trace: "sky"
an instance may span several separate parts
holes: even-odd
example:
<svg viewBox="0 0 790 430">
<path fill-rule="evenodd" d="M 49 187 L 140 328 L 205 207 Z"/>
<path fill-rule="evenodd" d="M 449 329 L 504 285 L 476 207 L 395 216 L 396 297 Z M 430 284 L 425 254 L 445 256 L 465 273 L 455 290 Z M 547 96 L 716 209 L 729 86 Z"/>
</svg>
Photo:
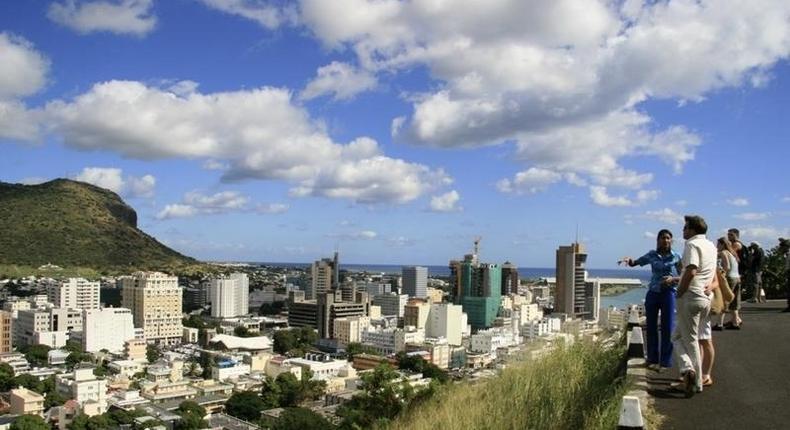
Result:
<svg viewBox="0 0 790 430">
<path fill-rule="evenodd" d="M 138 212 L 139 227 L 180 252 L 205 260 L 236 261 L 309 262 L 339 252 L 348 263 L 442 265 L 471 251 L 474 238 L 480 236 L 483 262 L 510 261 L 521 267 L 553 267 L 556 248 L 578 239 L 587 246 L 590 268 L 612 268 L 623 255 L 638 256 L 655 246 L 655 232 L 667 227 L 680 237 L 683 214 L 701 214 L 709 223 L 711 237 L 737 226 L 744 240 L 773 246 L 779 236 L 790 235 L 790 191 L 787 179 L 790 156 L 790 3 L 785 0 L 707 1 L 349 0 L 267 1 L 261 0 L 0 1 L 0 181 L 33 184 L 63 176 L 114 190 Z"/>
</svg>

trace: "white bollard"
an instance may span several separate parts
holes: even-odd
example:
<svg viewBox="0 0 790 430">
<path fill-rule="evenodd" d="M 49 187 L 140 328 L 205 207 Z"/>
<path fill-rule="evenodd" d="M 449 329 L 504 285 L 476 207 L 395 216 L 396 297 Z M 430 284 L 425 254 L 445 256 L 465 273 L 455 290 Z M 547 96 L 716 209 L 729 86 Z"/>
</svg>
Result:
<svg viewBox="0 0 790 430">
<path fill-rule="evenodd" d="M 622 401 L 618 425 L 618 430 L 644 429 L 644 424 L 641 411 L 641 406 L 638 397 L 632 396 L 623 396 Z"/>
<path fill-rule="evenodd" d="M 631 330 L 629 339 L 627 355 L 628 358 L 644 358 L 645 354 L 644 341 L 641 327 L 637 326 Z"/>
</svg>

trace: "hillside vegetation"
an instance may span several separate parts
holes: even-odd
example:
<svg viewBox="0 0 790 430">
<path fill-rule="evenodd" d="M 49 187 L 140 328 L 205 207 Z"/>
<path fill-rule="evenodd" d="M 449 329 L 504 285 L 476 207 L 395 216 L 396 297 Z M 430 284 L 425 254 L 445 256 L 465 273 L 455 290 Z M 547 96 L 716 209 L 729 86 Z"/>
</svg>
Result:
<svg viewBox="0 0 790 430">
<path fill-rule="evenodd" d="M 58 179 L 38 185 L 11 184 L 0 182 L 0 260 L 0 266 L 23 271 L 49 263 L 68 268 L 76 267 L 94 269 L 104 272 L 125 271 L 140 269 L 174 270 L 195 266 L 198 262 L 167 247 L 137 228 L 137 213 L 114 192 L 85 183 L 63 179 Z"/>
<path fill-rule="evenodd" d="M 450 386 L 389 426 L 390 430 L 480 429 L 610 429 L 617 428 L 620 402 L 627 388 L 624 372 L 624 348 L 604 348 L 599 343 L 578 342 L 569 347 L 560 347 L 541 359 L 517 363 L 503 371 L 501 375 L 475 384 L 458 384 Z"/>
</svg>

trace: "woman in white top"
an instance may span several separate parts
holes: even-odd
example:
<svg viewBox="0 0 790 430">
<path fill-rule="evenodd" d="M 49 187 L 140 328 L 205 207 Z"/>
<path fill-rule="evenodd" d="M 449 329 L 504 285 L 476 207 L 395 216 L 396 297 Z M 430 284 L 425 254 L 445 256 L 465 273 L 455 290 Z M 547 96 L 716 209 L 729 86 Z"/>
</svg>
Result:
<svg viewBox="0 0 790 430">
<path fill-rule="evenodd" d="M 735 252 L 730 241 L 725 237 L 718 238 L 717 246 L 719 253 L 719 257 L 720 265 L 733 292 L 734 298 L 729 307 L 730 319 L 723 327 L 729 329 L 740 330 L 742 321 L 740 317 L 739 312 L 741 305 L 741 295 L 740 276 L 738 270 L 739 263 Z M 722 313 L 719 325 L 714 328 L 720 330 L 724 321 L 724 313 Z"/>
</svg>

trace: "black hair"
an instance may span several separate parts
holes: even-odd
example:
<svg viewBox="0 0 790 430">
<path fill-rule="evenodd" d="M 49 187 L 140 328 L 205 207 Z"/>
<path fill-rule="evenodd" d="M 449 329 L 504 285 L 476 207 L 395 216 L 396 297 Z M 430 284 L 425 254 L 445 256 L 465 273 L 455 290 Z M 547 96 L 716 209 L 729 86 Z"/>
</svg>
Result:
<svg viewBox="0 0 790 430">
<path fill-rule="evenodd" d="M 687 215 L 684 217 L 686 226 L 697 234 L 706 234 L 708 229 L 707 223 L 705 221 L 701 216 L 695 215 Z"/>
<path fill-rule="evenodd" d="M 657 242 L 656 247 L 656 251 L 660 253 L 660 249 L 658 244 L 658 240 L 660 239 L 662 235 L 667 234 L 668 234 L 670 238 L 673 238 L 673 235 L 671 231 L 667 229 L 662 229 L 657 233 L 656 240 Z M 669 250 L 671 251 L 671 244 Z"/>
</svg>

